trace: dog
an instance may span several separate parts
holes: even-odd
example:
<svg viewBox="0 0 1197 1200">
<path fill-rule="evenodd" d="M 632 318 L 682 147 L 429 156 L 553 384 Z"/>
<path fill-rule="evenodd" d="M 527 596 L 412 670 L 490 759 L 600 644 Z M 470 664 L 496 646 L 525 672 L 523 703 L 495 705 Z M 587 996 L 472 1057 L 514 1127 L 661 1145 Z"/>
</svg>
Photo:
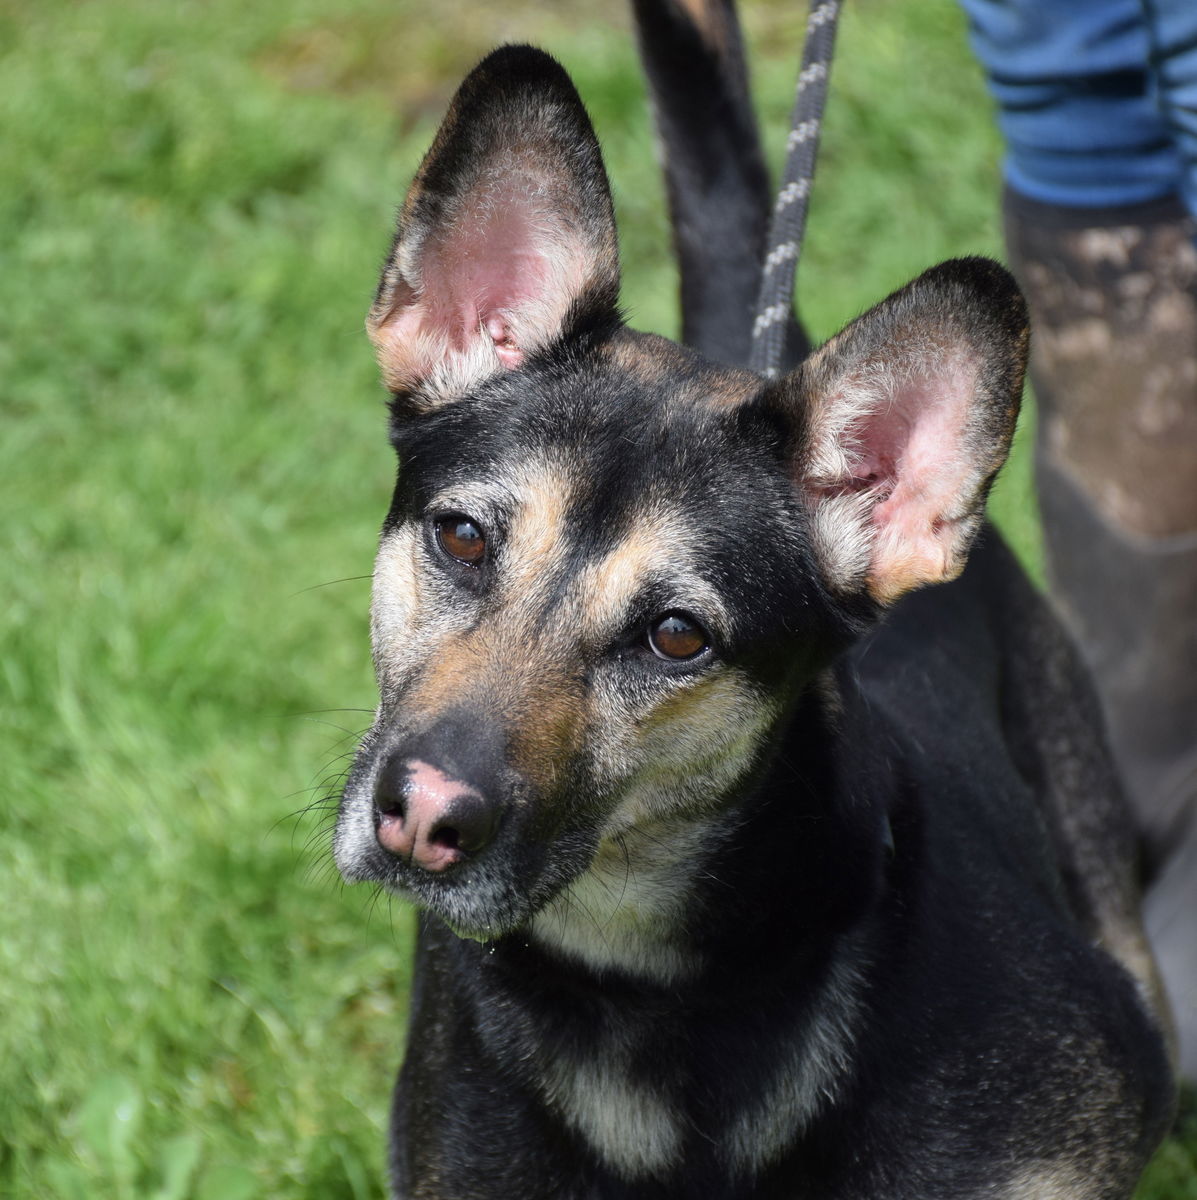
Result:
<svg viewBox="0 0 1197 1200">
<path fill-rule="evenodd" d="M 694 37 L 692 124 L 684 95 L 657 97 L 678 205 L 699 213 L 679 234 L 688 320 L 708 353 L 630 330 L 618 311 L 619 259 L 608 184 L 594 132 L 566 71 L 532 47 L 502 47 L 463 82 L 404 204 L 367 326 L 391 395 L 390 435 L 402 467 L 382 531 L 373 591 L 372 643 L 381 704 L 362 742 L 338 807 L 333 854 L 343 876 L 411 898 L 421 910 L 408 1045 L 393 1104 L 390 1170 L 394 1196 L 412 1200 L 1092 1200 L 1128 1196 L 1173 1111 L 1169 1046 L 1149 947 L 1139 924 L 1132 836 L 1083 671 L 1044 603 L 983 515 L 988 488 L 1006 456 L 1022 389 L 1028 335 L 1023 301 L 1006 271 L 977 258 L 947 262 L 888 297 L 775 381 L 737 367 L 750 323 L 747 275 L 693 282 L 704 256 L 758 236 L 766 215 L 752 168 L 716 192 L 755 209 L 750 232 L 716 243 L 703 233 L 719 217 L 701 196 L 676 194 L 704 138 L 753 146 L 728 134 L 727 121 L 744 118 L 730 6 L 707 4 L 725 23 L 703 28 L 701 6 L 642 0 L 641 33 L 654 87 L 669 83 L 668 44 Z M 722 128 L 706 129 L 701 69 L 736 100 Z"/>
</svg>

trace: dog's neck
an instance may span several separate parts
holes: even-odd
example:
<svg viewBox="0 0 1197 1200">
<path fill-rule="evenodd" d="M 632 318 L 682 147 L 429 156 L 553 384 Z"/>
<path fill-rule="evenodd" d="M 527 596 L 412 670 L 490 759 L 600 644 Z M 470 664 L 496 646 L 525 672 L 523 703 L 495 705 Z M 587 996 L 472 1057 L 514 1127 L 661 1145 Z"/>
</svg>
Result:
<svg viewBox="0 0 1197 1200">
<path fill-rule="evenodd" d="M 480 969 L 477 1026 L 484 1037 L 499 1038 L 514 1060 L 540 1062 L 539 1086 L 546 1104 L 614 1170 L 630 1179 L 675 1169 L 685 1156 L 690 1129 L 701 1130 L 707 1151 L 749 1176 L 767 1166 L 793 1138 L 840 1098 L 868 1015 L 867 966 L 883 933 L 878 905 L 885 823 L 869 820 L 870 798 L 844 806 L 832 802 L 841 760 L 834 695 L 818 687 L 802 697 L 754 782 L 727 811 L 693 821 L 641 826 L 603 844 L 589 871 L 537 916 L 527 930 L 493 945 L 458 944 Z M 738 1065 L 713 1093 L 684 1082 L 694 1062 L 709 1055 Z M 650 1067 L 665 1058 L 678 1074 Z"/>
<path fill-rule="evenodd" d="M 889 825 L 883 797 L 856 796 L 850 810 L 830 798 L 847 796 L 842 774 L 853 767 L 839 752 L 839 726 L 843 711 L 841 689 L 827 676 L 803 694 L 759 768 L 748 799 L 741 792 L 734 807 L 710 814 L 640 824 L 603 842 L 589 869 L 535 917 L 527 931 L 541 950 L 601 977 L 611 972 L 668 988 L 695 980 L 759 936 L 766 947 L 774 935 L 806 940 L 817 954 L 872 907 L 881 878 L 877 864 L 889 853 Z M 810 912 L 791 911 L 795 894 L 808 898 Z M 777 913 L 773 894 L 789 897 L 790 912 Z M 804 881 L 795 889 L 795 873 Z"/>
<path fill-rule="evenodd" d="M 590 868 L 533 919 L 529 931 L 542 949 L 601 975 L 613 971 L 666 986 L 694 978 L 703 969 L 705 955 L 693 944 L 686 911 L 704 874 L 713 880 L 705 865 L 728 837 L 738 817 L 727 816 L 657 823 L 604 840 Z"/>
</svg>

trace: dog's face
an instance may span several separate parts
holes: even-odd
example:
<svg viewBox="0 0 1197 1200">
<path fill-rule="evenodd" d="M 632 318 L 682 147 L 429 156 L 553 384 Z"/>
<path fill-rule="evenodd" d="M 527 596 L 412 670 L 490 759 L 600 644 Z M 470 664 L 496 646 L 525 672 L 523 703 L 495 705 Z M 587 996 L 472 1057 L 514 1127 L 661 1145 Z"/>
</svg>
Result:
<svg viewBox="0 0 1197 1200">
<path fill-rule="evenodd" d="M 712 364 L 662 339 L 629 331 L 617 315 L 618 272 L 609 193 L 597 146 L 581 105 L 559 66 L 537 52 L 514 47 L 494 54 L 467 79 L 412 189 L 369 322 L 393 401 L 392 437 L 402 463 L 376 566 L 372 620 L 381 705 L 345 788 L 334 845 L 345 878 L 373 880 L 412 897 L 467 935 L 495 936 L 519 929 L 629 837 L 663 847 L 735 806 L 768 753 L 773 730 L 798 691 L 885 604 L 908 589 L 958 572 L 1013 426 L 1026 332 L 1017 294 L 1001 269 L 974 260 L 933 270 L 845 330 L 792 375 L 776 383 Z"/>
<path fill-rule="evenodd" d="M 587 355 L 548 359 L 495 377 L 444 410 L 399 425 L 400 478 L 376 565 L 373 634 L 382 701 L 376 729 L 347 792 L 338 845 L 343 870 L 399 886 L 467 931 L 506 931 L 519 925 L 587 866 L 603 841 L 652 823 L 667 838 L 671 827 L 718 810 L 751 769 L 786 691 L 834 631 L 836 614 L 815 571 L 799 504 L 786 478 L 776 424 L 749 403 L 760 381 L 699 363 L 662 340 L 619 331 Z M 455 831 L 424 845 L 410 820 L 428 798 L 428 820 Z"/>
</svg>

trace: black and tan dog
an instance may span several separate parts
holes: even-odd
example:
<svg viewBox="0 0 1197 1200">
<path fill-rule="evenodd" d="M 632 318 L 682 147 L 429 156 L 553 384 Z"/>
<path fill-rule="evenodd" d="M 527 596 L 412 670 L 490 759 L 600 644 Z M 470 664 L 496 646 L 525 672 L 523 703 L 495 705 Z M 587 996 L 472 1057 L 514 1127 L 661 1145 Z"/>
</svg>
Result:
<svg viewBox="0 0 1197 1200">
<path fill-rule="evenodd" d="M 1138 925 L 1130 838 L 1083 678 L 1049 615 L 982 514 L 988 488 L 1006 454 L 1020 393 L 1027 336 L 1022 299 L 1004 270 L 980 258 L 943 263 L 880 303 L 776 383 L 627 327 L 619 317 L 615 226 L 600 152 L 580 101 L 561 67 L 532 48 L 504 48 L 467 78 L 411 190 L 368 325 L 393 399 L 391 433 L 402 464 L 375 571 L 372 637 L 382 702 L 342 797 L 334 850 L 342 874 L 410 896 L 423 910 L 409 1046 L 395 1101 L 391 1172 L 397 1197 L 509 1200 L 807 1198 L 814 1200 L 1075 1200 L 1127 1196 L 1170 1115 L 1171 1083 L 1150 958 Z M 720 321 L 717 279 L 688 308 L 725 359 L 747 344 L 743 285 L 730 282 Z M 643 3 L 640 14 L 685 23 L 683 9 Z M 681 239 L 692 266 L 705 253 L 693 227 Z M 645 23 L 649 64 L 666 43 Z M 718 72 L 726 42 L 704 60 Z"/>
</svg>

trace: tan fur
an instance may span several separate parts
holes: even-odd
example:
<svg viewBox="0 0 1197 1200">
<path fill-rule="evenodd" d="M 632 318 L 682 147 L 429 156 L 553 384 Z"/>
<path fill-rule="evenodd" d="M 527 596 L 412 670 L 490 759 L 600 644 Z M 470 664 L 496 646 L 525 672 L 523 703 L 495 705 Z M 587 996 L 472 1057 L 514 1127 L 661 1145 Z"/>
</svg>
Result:
<svg viewBox="0 0 1197 1200">
<path fill-rule="evenodd" d="M 614 365 L 634 378 L 648 390 L 664 395 L 679 407 L 733 407 L 745 403 L 760 391 L 761 379 L 750 371 L 732 368 L 708 369 L 701 378 L 692 381 L 685 378 L 690 364 L 685 351 L 676 343 L 657 335 L 637 332 L 625 328 L 604 348 Z"/>
<path fill-rule="evenodd" d="M 692 863 L 718 836 L 718 827 L 705 818 L 700 821 L 661 818 L 602 841 L 589 869 L 533 919 L 531 931 L 536 940 L 573 960 L 600 971 L 614 968 L 626 973 L 670 984 L 695 976 L 703 961 L 688 944 L 683 912 L 693 884 Z"/>
<path fill-rule="evenodd" d="M 1070 1164 L 1064 1163 L 1035 1164 L 1020 1171 L 1010 1184 L 997 1193 L 1002 1200 L 1089 1200 L 1093 1193 L 1088 1174 L 1080 1172 Z"/>
<path fill-rule="evenodd" d="M 542 662 L 537 664 L 541 669 L 525 684 L 518 723 L 513 726 L 510 753 L 512 763 L 523 775 L 542 789 L 548 790 L 558 786 L 560 772 L 581 747 L 586 727 L 585 693 L 579 683 L 561 665 Z"/>
<path fill-rule="evenodd" d="M 538 460 L 519 465 L 504 481 L 516 507 L 504 550 L 503 581 L 504 594 L 514 599 L 521 597 L 538 599 L 547 576 L 547 569 L 555 564 L 564 546 L 565 518 L 574 488 L 574 480 L 566 465 Z"/>
<path fill-rule="evenodd" d="M 579 1062 L 559 1058 L 546 1065 L 546 1090 L 549 1103 L 559 1111 L 567 1124 L 579 1133 L 627 1179 L 632 1180 L 654 1173 L 663 1173 L 676 1163 L 682 1150 L 683 1131 L 678 1114 L 652 1088 L 632 1078 L 629 1070 L 630 1054 L 617 1059 L 613 1056 Z"/>
<path fill-rule="evenodd" d="M 735 50 L 735 45 L 732 39 L 733 26 L 729 20 L 726 8 L 715 0 L 676 0 L 679 6 L 684 10 L 708 47 L 721 58 L 730 60 Z"/>
<path fill-rule="evenodd" d="M 743 1110 L 728 1132 L 726 1155 L 743 1173 L 756 1173 L 780 1156 L 793 1139 L 794 1132 L 806 1126 L 840 1094 L 856 1040 L 868 954 L 859 942 L 836 960 L 803 1027 L 788 1042 L 788 1053 L 779 1057 L 773 1077 L 766 1082 L 756 1103 Z"/>
<path fill-rule="evenodd" d="M 488 666 L 494 659 L 494 638 L 490 631 L 475 630 L 442 638 L 426 661 L 418 680 L 406 691 L 405 706 L 428 717 L 433 717 L 461 703 L 463 699 L 480 693 L 487 683 Z"/>
<path fill-rule="evenodd" d="M 539 788 L 550 789 L 557 783 L 557 773 L 577 749 L 585 719 L 582 690 L 567 672 L 568 663 L 553 651 L 555 643 L 536 639 L 534 630 L 497 621 L 460 634 L 442 638 L 419 675 L 406 691 L 405 706 L 429 722 L 455 707 L 471 703 L 505 716 L 510 735 L 510 755 L 513 766 Z"/>
<path fill-rule="evenodd" d="M 410 622 L 419 630 L 422 616 L 428 623 L 424 639 L 411 638 L 411 631 L 388 622 L 382 639 L 401 648 L 382 651 L 382 661 L 398 656 L 422 659 L 424 668 L 408 688 L 404 705 L 429 720 L 449 708 L 481 698 L 497 712 L 507 714 L 512 732 L 511 752 L 514 765 L 541 787 L 552 787 L 558 767 L 575 750 L 584 718 L 580 689 L 568 676 L 569 663 L 562 639 L 539 627 L 545 590 L 564 550 L 563 525 L 569 494 L 568 475 L 554 463 L 537 460 L 517 465 L 491 484 L 452 489 L 434 499 L 430 508 L 488 514 L 498 500 L 511 507 L 513 516 L 501 549 L 500 609 L 486 621 L 469 628 L 452 627 L 456 605 L 433 605 Z M 398 557 L 397 549 L 388 552 L 388 562 Z"/>
<path fill-rule="evenodd" d="M 593 751 L 597 767 L 613 779 L 623 779 L 622 796 L 605 823 L 609 837 L 660 819 L 682 814 L 695 815 L 709 811 L 751 766 L 754 754 L 777 713 L 771 700 L 760 695 L 741 672 L 727 668 L 678 688 L 673 695 L 650 712 L 638 712 L 619 691 L 599 686 L 594 704 L 603 717 Z"/>
<path fill-rule="evenodd" d="M 683 514 L 661 504 L 645 509 L 642 519 L 626 539 L 605 556 L 584 566 L 572 590 L 578 599 L 587 627 L 596 632 L 615 629 L 624 618 L 628 606 L 643 581 L 658 567 L 680 593 L 689 597 L 687 606 L 700 608 L 705 618 L 718 629 L 726 627 L 727 616 L 721 596 L 687 567 L 688 549 L 694 540 Z"/>
<path fill-rule="evenodd" d="M 420 538 L 418 529 L 408 526 L 395 531 L 382 540 L 374 566 L 371 612 L 371 636 L 375 667 L 382 695 L 392 694 L 402 686 L 423 659 L 422 646 L 410 635 L 424 609 L 424 592 L 418 559 Z"/>
</svg>

